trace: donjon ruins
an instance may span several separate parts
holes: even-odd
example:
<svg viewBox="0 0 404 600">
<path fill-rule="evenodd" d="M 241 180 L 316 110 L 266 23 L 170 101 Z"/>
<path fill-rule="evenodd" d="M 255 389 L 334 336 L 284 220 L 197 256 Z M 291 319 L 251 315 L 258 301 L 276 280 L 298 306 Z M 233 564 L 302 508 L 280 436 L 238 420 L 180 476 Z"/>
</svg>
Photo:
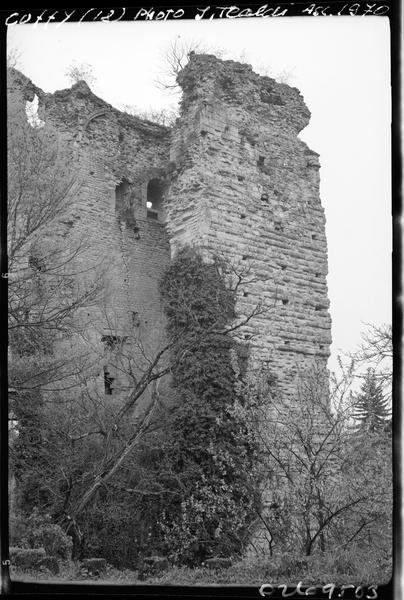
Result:
<svg viewBox="0 0 404 600">
<path fill-rule="evenodd" d="M 238 290 L 237 313 L 246 314 L 259 304 L 266 308 L 240 329 L 251 365 L 260 360 L 278 375 L 280 387 L 286 392 L 292 389 L 299 369 L 316 362 L 325 367 L 330 353 L 331 329 L 327 291 L 327 254 L 324 213 L 319 196 L 319 157 L 297 135 L 309 124 L 310 113 L 297 89 L 256 74 L 249 65 L 217 59 L 214 55 L 193 54 L 177 78 L 182 90 L 180 115 L 173 127 L 167 127 L 121 112 L 97 97 L 83 80 L 70 88 L 47 95 L 19 72 L 14 82 L 29 102 L 37 95 L 39 102 L 39 117 L 53 125 L 73 151 L 77 175 L 81 183 L 58 234 L 86 238 L 89 250 L 83 259 L 87 265 L 105 265 L 102 305 L 84 308 L 93 318 L 95 335 L 111 346 L 117 340 L 130 345 L 133 330 L 140 337 L 145 348 L 156 350 L 164 336 L 164 318 L 158 283 L 170 262 L 181 247 L 191 245 L 222 256 L 249 275 Z M 106 394 L 118 396 L 126 381 L 113 364 L 100 365 L 99 384 Z"/>
</svg>

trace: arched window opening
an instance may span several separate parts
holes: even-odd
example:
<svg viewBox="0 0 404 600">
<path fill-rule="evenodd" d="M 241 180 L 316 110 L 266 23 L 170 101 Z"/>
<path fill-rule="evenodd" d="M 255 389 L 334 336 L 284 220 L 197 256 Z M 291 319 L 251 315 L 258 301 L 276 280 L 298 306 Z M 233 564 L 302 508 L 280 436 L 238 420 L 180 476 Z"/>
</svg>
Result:
<svg viewBox="0 0 404 600">
<path fill-rule="evenodd" d="M 154 178 L 149 181 L 147 187 L 147 217 L 150 219 L 156 220 L 160 222 L 165 222 L 164 199 L 164 188 L 162 182 L 158 179 Z"/>
</svg>

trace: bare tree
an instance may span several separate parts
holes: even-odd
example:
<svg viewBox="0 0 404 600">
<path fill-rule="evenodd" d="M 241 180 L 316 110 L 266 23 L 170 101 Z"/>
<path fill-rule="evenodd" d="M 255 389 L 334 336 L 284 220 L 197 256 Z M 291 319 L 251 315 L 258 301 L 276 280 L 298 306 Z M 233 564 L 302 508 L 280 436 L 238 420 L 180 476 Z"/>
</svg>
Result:
<svg viewBox="0 0 404 600">
<path fill-rule="evenodd" d="M 73 167 L 73 160 L 70 151 L 56 131 L 48 124 L 43 127 L 32 126 L 29 122 L 21 95 L 14 90 L 9 93 L 8 120 L 8 236 L 7 240 L 8 258 L 10 365 L 10 384 L 13 389 L 38 389 L 48 383 L 57 381 L 66 376 L 66 369 L 70 368 L 67 354 L 58 359 L 52 356 L 53 343 L 77 332 L 76 310 L 94 303 L 99 291 L 100 281 L 98 276 L 90 275 L 90 269 L 83 266 L 82 259 L 88 249 L 87 242 L 79 237 L 68 235 L 69 226 L 64 223 L 71 200 L 79 191 L 80 181 Z"/>
<path fill-rule="evenodd" d="M 385 457 L 386 465 L 378 465 L 376 455 L 386 449 L 387 440 L 361 440 L 361 452 L 357 454 L 357 444 L 349 426 L 354 407 L 346 402 L 334 402 L 332 411 L 327 381 L 321 367 L 300 373 L 295 397 L 287 398 L 280 393 L 271 375 L 264 368 L 254 382 L 250 380 L 250 402 L 246 417 L 255 420 L 255 429 L 262 443 L 264 463 L 267 469 L 266 486 L 263 490 L 265 508 L 259 520 L 266 533 L 270 552 L 293 551 L 304 555 L 344 548 L 359 542 L 369 544 L 375 550 L 381 530 L 388 536 L 390 524 L 388 508 L 391 503 L 388 451 Z M 331 395 L 340 393 L 341 388 L 331 389 Z"/>
<path fill-rule="evenodd" d="M 359 376 L 362 378 L 366 376 L 367 369 L 371 367 L 377 380 L 382 386 L 387 397 L 391 398 L 392 380 L 393 347 L 392 338 L 392 329 L 391 324 L 386 324 L 377 325 L 368 324 L 366 330 L 363 335 L 363 340 L 358 350 L 348 355 L 355 366 Z"/>
<path fill-rule="evenodd" d="M 384 398 L 391 402 L 392 384 L 393 351 L 392 340 L 392 329 L 390 324 L 373 325 L 369 324 L 362 336 L 362 341 L 356 350 L 342 354 L 337 358 L 338 369 L 330 374 L 331 385 L 334 391 L 332 401 L 338 407 L 352 405 L 354 396 L 358 393 L 360 386 L 367 377 L 368 369 L 372 370 L 376 381 L 380 384 L 383 390 Z"/>
<path fill-rule="evenodd" d="M 20 50 L 15 46 L 8 46 L 7 51 L 7 67 L 9 68 L 13 68 L 15 69 L 20 67 L 21 61 L 21 57 L 22 55 Z"/>
<path fill-rule="evenodd" d="M 80 435 L 81 439 L 93 434 L 100 434 L 103 438 L 103 453 L 85 489 L 71 506 L 69 516 L 68 531 L 78 517 L 93 499 L 100 488 L 106 486 L 123 466 L 127 459 L 143 439 L 145 434 L 160 427 L 161 423 L 156 425 L 155 416 L 161 405 L 160 401 L 159 382 L 164 376 L 169 374 L 185 357 L 194 353 L 198 342 L 185 329 L 176 338 L 163 345 L 151 355 L 146 353 L 141 340 L 137 339 L 135 343 L 139 355 L 144 359 L 139 364 L 133 346 L 130 351 L 121 348 L 115 357 L 120 370 L 129 380 L 129 390 L 119 402 L 114 410 L 108 414 L 107 420 L 94 426 L 95 420 L 91 419 L 92 427 Z M 249 322 L 250 318 L 260 312 L 258 307 L 253 312 L 240 320 L 234 325 L 224 330 L 220 327 L 220 334 L 231 335 L 238 329 Z M 100 408 L 100 397 L 93 393 L 87 391 L 88 398 Z M 219 331 L 214 323 L 204 334 L 206 337 Z M 181 341 L 181 351 L 174 356 L 171 351 Z M 148 391 L 150 400 L 140 409 L 142 400 Z M 98 410 L 98 417 L 105 413 Z M 175 412 L 175 406 L 171 410 Z"/>
<path fill-rule="evenodd" d="M 70 209 L 82 185 L 70 149 L 50 123 L 36 124 L 27 113 L 19 74 L 9 69 L 8 124 L 8 223 L 7 249 L 8 253 L 9 388 L 9 414 L 13 422 L 15 433 L 10 449 L 11 470 L 17 481 L 15 492 L 18 498 L 17 508 L 27 502 L 40 502 L 39 496 L 45 492 L 54 495 L 55 491 L 44 479 L 45 473 L 51 473 L 55 467 L 53 458 L 47 450 L 52 447 L 45 424 L 49 417 L 48 405 L 56 411 L 56 398 L 78 387 L 78 377 L 90 372 L 93 357 L 89 354 L 85 338 L 85 323 L 78 316 L 79 311 L 95 304 L 100 291 L 101 273 L 85 262 L 89 248 L 87 239 L 71 233 Z"/>
<path fill-rule="evenodd" d="M 257 65 L 257 71 L 260 75 L 268 77 L 275 79 L 278 83 L 292 85 L 295 78 L 295 67 L 287 67 L 279 71 L 275 70 L 270 66 L 266 64 Z"/>
<path fill-rule="evenodd" d="M 65 72 L 65 76 L 69 79 L 70 84 L 72 85 L 82 80 L 85 81 L 91 88 L 96 82 L 96 77 L 93 72 L 93 68 L 90 64 L 82 62 L 73 61 L 67 68 Z"/>
<path fill-rule="evenodd" d="M 176 94 L 180 93 L 180 88 L 177 83 L 176 79 L 178 74 L 187 64 L 192 53 L 203 54 L 213 54 L 221 58 L 224 54 L 224 49 L 219 47 L 209 47 L 200 40 L 194 39 L 183 39 L 179 36 L 172 40 L 162 52 L 164 66 L 156 82 L 157 86 L 162 89 L 171 91 Z"/>
</svg>

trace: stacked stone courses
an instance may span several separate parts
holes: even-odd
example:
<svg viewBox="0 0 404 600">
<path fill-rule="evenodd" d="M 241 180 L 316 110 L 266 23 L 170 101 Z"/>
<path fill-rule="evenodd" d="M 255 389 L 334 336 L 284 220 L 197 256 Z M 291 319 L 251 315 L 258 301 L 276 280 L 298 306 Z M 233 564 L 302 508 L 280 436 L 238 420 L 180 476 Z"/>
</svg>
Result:
<svg viewBox="0 0 404 600">
<path fill-rule="evenodd" d="M 309 123 L 310 113 L 297 89 L 256 74 L 249 65 L 220 60 L 210 55 L 191 54 L 189 62 L 177 78 L 183 92 L 179 118 L 171 129 L 121 112 L 95 96 L 84 82 L 77 83 L 71 89 L 46 94 L 18 73 L 19 86 L 28 101 L 38 95 L 41 119 L 52 124 L 74 150 L 80 189 L 70 204 L 69 234 L 85 235 L 90 249 L 86 261 L 109 265 L 105 277 L 104 302 L 121 335 L 131 338 L 134 325 L 148 347 L 157 349 L 164 337 L 165 323 L 159 291 L 159 282 L 170 261 L 182 246 L 192 245 L 227 258 L 236 271 L 249 273 L 238 292 L 237 307 L 240 316 L 247 315 L 259 304 L 264 308 L 241 329 L 241 336 L 249 351 L 251 368 L 263 360 L 277 376 L 280 386 L 286 393 L 292 392 L 298 371 L 316 361 L 326 366 L 331 340 L 331 326 L 326 282 L 327 254 L 324 213 L 319 196 L 319 158 L 297 135 Z M 99 310 L 93 313 L 104 333 L 110 328 L 109 319 Z M 147 204 L 152 186 L 160 195 L 160 203 L 150 211 Z"/>
<path fill-rule="evenodd" d="M 221 61 L 212 56 L 194 55 L 178 77 L 183 93 L 180 118 L 174 132 L 170 158 L 177 164 L 178 177 L 172 181 L 168 199 L 168 229 L 173 249 L 188 243 L 196 243 L 228 258 L 238 270 L 248 272 L 247 280 L 254 279 L 239 292 L 238 307 L 240 315 L 248 315 L 260 302 L 266 310 L 243 328 L 244 337 L 250 348 L 251 364 L 263 360 L 277 376 L 283 390 L 293 392 L 297 371 L 315 361 L 326 365 L 331 341 L 326 278 L 327 272 L 327 255 L 324 212 L 319 199 L 319 156 L 296 136 L 309 122 L 310 114 L 298 90 L 254 73 L 250 66 L 229 61 Z"/>
</svg>

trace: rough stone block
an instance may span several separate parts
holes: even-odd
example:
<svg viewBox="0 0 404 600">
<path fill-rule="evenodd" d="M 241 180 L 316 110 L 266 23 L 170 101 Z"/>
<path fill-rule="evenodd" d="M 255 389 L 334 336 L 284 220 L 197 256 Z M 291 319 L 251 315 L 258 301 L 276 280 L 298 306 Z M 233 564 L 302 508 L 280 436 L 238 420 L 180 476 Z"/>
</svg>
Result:
<svg viewBox="0 0 404 600">
<path fill-rule="evenodd" d="M 205 561 L 204 561 L 203 565 L 210 569 L 222 569 L 229 568 L 232 564 L 232 563 L 231 559 L 227 558 L 212 558 Z"/>
<path fill-rule="evenodd" d="M 107 564 L 106 560 L 103 558 L 90 558 L 84 559 L 81 563 L 81 568 L 87 571 L 89 575 L 94 576 L 100 575 L 106 572 Z"/>
<path fill-rule="evenodd" d="M 10 550 L 10 560 L 12 565 L 22 570 L 38 569 L 41 565 L 41 563 L 46 557 L 46 553 L 44 548 L 30 549 L 16 547 L 12 547 Z"/>
<path fill-rule="evenodd" d="M 144 579 L 144 578 L 156 575 L 162 572 L 168 568 L 169 564 L 166 557 L 153 556 L 155 557 L 145 557 L 142 561 L 139 571 L 139 579 Z"/>
</svg>

